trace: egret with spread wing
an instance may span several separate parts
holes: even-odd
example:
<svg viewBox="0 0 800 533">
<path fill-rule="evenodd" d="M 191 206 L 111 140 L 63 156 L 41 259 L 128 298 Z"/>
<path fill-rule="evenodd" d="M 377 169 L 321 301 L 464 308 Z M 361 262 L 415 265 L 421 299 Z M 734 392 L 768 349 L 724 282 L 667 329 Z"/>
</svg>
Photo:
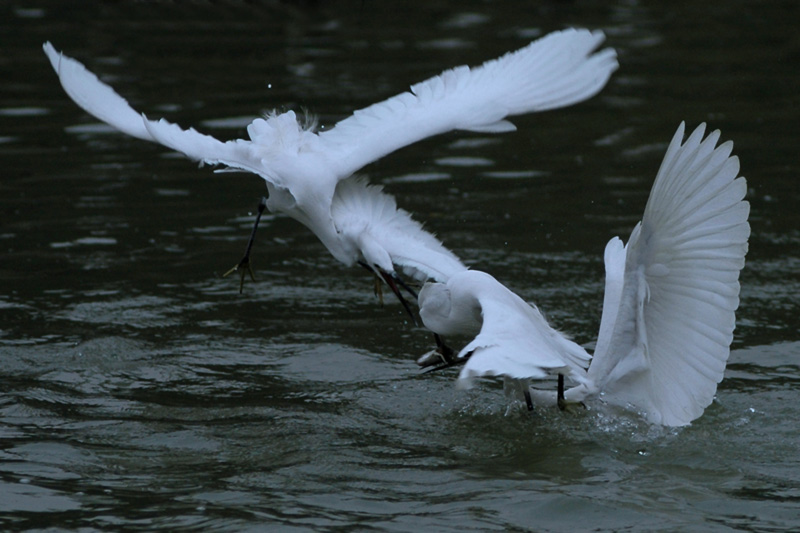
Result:
<svg viewBox="0 0 800 533">
<path fill-rule="evenodd" d="M 509 385 L 514 384 L 515 389 L 523 390 L 529 408 L 533 408 L 530 395 L 525 389 L 529 380 L 543 378 L 550 374 L 566 375 L 579 384 L 586 382 L 586 369 L 591 357 L 584 349 L 551 327 L 536 307 L 528 303 L 487 273 L 476 270 L 466 270 L 450 277 L 447 282 L 426 283 L 419 294 L 420 316 L 425 326 L 438 335 L 477 335 L 455 357 L 443 351 L 441 346 L 420 358 L 417 362 L 424 367 L 443 368 L 459 362 L 465 363 L 458 380 L 462 386 L 469 386 L 472 379 L 479 376 L 503 376 Z M 524 387 L 515 382 L 523 382 Z"/>
<path fill-rule="evenodd" d="M 347 265 L 364 264 L 387 282 L 395 276 L 392 264 L 411 263 L 421 276 L 445 281 L 451 268 L 426 270 L 428 261 L 404 257 L 401 248 L 392 243 L 406 237 L 424 244 L 452 264 L 454 257 L 382 193 L 351 176 L 362 167 L 398 149 L 428 137 L 454 130 L 497 133 L 515 130 L 507 116 L 558 108 L 588 99 L 602 89 L 617 66 L 616 53 L 612 48 L 595 52 L 604 38 L 603 32 L 574 29 L 551 33 L 519 50 L 473 68 L 460 66 L 412 86 L 410 90 L 356 112 L 330 129 L 319 133 L 300 124 L 293 110 L 256 119 L 247 128 L 249 138 L 223 142 L 192 129 L 185 130 L 164 120 L 153 121 L 133 110 L 125 100 L 80 63 L 57 52 L 49 42 L 43 47 L 67 94 L 86 111 L 126 134 L 167 146 L 195 160 L 254 173 L 265 179 L 269 195 L 266 205 L 271 212 L 283 213 L 308 226 L 337 260 Z M 353 192 L 394 212 L 394 220 L 405 219 L 397 228 L 412 232 L 412 236 L 375 229 L 378 220 L 369 218 L 373 211 L 353 213 L 360 205 L 358 199 L 346 197 Z M 373 232 L 354 231 L 361 224 L 373 228 Z M 392 213 L 380 212 L 384 222 Z"/>
<path fill-rule="evenodd" d="M 605 248 L 606 279 L 602 318 L 596 348 L 586 373 L 579 366 L 590 359 L 585 351 L 550 328 L 535 308 L 526 304 L 490 276 L 473 271 L 453 275 L 446 283 L 427 283 L 419 294 L 420 316 L 427 327 L 438 333 L 479 331 L 478 336 L 457 355 L 464 363 L 458 379 L 465 384 L 477 376 L 503 376 L 508 382 L 522 382 L 526 400 L 556 402 L 553 392 L 528 388 L 528 380 L 544 377 L 546 371 L 565 373 L 578 383 L 564 394 L 566 402 L 578 402 L 599 396 L 607 403 L 635 409 L 653 423 L 671 426 L 686 425 L 701 415 L 713 399 L 729 356 L 739 298 L 739 273 L 743 267 L 750 234 L 746 179 L 738 177 L 739 163 L 730 140 L 718 146 L 719 130 L 704 137 L 705 125 L 701 125 L 683 142 L 685 124 L 681 124 L 671 141 L 651 191 L 641 222 L 634 228 L 626 246 L 615 236 Z"/>
</svg>

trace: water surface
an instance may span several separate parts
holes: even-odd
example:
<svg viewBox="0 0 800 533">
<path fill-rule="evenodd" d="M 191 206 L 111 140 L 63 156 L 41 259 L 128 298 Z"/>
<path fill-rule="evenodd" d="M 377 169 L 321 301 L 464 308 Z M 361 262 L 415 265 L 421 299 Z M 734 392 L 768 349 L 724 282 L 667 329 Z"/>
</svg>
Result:
<svg viewBox="0 0 800 533">
<path fill-rule="evenodd" d="M 797 184 L 800 108 L 798 9 L 792 2 L 429 2 L 413 7 L 404 2 L 206 3 L 115 3 L 82 9 L 43 0 L 34 7 L 0 7 L 0 169 L 0 524 L 7 530 L 253 531 L 281 526 L 283 530 L 783 531 L 800 528 L 800 336 L 798 326 L 800 195 Z M 40 48 L 45 39 L 85 63 L 141 110 L 227 139 L 242 136 L 250 118 L 270 109 L 308 109 L 325 125 L 456 64 L 477 64 L 566 25 L 604 29 L 622 65 L 602 95 L 569 109 L 515 118 L 517 133 L 494 136 L 459 133 L 430 139 L 391 155 L 364 170 L 469 264 L 492 273 L 542 309 L 554 324 L 591 348 L 598 326 L 602 296 L 602 250 L 609 237 L 626 236 L 639 218 L 661 157 L 679 121 L 707 122 L 734 142 L 750 187 L 752 233 L 734 345 L 725 379 L 706 414 L 686 429 L 652 428 L 634 415 L 593 407 L 580 417 L 509 407 L 499 384 L 487 383 L 467 393 L 453 389 L 454 374 L 420 375 L 414 361 L 432 342 L 391 300 L 378 304 L 368 275 L 337 264 L 305 228 L 284 217 L 265 216 L 254 259 L 258 279 L 239 296 L 237 280 L 219 278 L 241 255 L 264 182 L 247 174 L 216 174 L 156 146 L 114 133 L 81 111 L 64 95 Z"/>
</svg>

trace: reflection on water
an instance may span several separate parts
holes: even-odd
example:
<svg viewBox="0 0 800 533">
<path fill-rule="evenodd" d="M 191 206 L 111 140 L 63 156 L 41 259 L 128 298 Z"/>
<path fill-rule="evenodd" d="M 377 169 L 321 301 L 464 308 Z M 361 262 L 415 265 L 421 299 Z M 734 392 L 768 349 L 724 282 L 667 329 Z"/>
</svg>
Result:
<svg viewBox="0 0 800 533">
<path fill-rule="evenodd" d="M 296 4 L 109 4 L 88 10 L 46 1 L 35 8 L 4 8 L 0 100 L 0 259 L 0 523 L 6 529 L 242 530 L 282 524 L 286 529 L 469 530 L 797 530 L 800 502 L 797 435 L 800 341 L 797 334 L 798 254 L 797 131 L 796 7 L 781 2 L 674 2 L 449 4 L 436 1 L 413 6 L 398 2 L 311 2 Z M 679 121 L 708 122 L 734 141 L 750 186 L 752 236 L 734 348 L 717 400 L 693 426 L 678 430 L 649 427 L 634 416 L 597 405 L 575 418 L 544 409 L 533 416 L 508 403 L 495 382 L 457 393 L 450 374 L 420 375 L 413 360 L 432 343 L 393 300 L 378 304 L 368 275 L 338 265 L 303 226 L 281 217 L 265 216 L 254 258 L 257 278 L 238 296 L 238 280 L 219 278 L 240 256 L 264 184 L 247 174 L 216 174 L 149 144 L 114 133 L 79 111 L 63 94 L 39 47 L 47 39 L 102 75 L 139 109 L 226 138 L 240 137 L 251 116 L 273 108 L 310 109 L 325 125 L 454 64 L 481 62 L 567 24 L 603 28 L 620 56 L 621 68 L 601 96 L 573 108 L 514 119 L 518 132 L 497 136 L 454 134 L 424 141 L 364 169 L 466 261 L 493 274 L 539 306 L 553 323 L 590 347 L 600 319 L 603 244 L 613 235 L 626 236 L 640 215 L 664 148 Z"/>
</svg>

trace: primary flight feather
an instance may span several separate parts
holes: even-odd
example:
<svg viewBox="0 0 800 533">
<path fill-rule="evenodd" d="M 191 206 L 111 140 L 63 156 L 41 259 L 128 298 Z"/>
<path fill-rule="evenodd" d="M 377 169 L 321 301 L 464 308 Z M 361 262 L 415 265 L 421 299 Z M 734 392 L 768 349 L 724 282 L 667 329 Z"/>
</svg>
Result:
<svg viewBox="0 0 800 533">
<path fill-rule="evenodd" d="M 682 123 L 673 137 L 656 178 L 642 218 L 625 246 L 616 238 L 609 243 L 606 255 L 607 291 L 616 303 L 605 305 L 593 361 L 588 373 L 591 384 L 586 394 L 602 393 L 606 402 L 635 406 L 652 422 L 670 426 L 684 425 L 697 418 L 712 401 L 729 356 L 739 299 L 739 274 L 744 265 L 750 231 L 748 222 L 749 204 L 744 200 L 747 190 L 746 180 L 739 176 L 739 159 L 731 154 L 734 145 L 730 140 L 717 146 L 721 133 L 715 130 L 704 139 L 705 125 L 700 125 L 683 143 L 684 127 Z"/>
<path fill-rule="evenodd" d="M 43 48 L 68 95 L 83 109 L 122 132 L 144 140 L 160 143 L 195 160 L 255 173 L 265 179 L 268 191 L 267 209 L 293 217 L 311 229 L 337 260 L 349 265 L 361 263 L 384 275 L 392 264 L 401 264 L 422 280 L 429 278 L 444 280 L 455 271 L 466 269 L 453 255 L 386 197 L 384 193 L 350 177 L 360 168 L 396 150 L 430 136 L 453 130 L 503 132 L 515 129 L 506 116 L 562 107 L 588 99 L 602 89 L 618 65 L 614 49 L 595 51 L 604 39 L 602 32 L 570 29 L 549 34 L 521 49 L 474 68 L 457 67 L 415 85 L 408 91 L 356 112 L 320 134 L 301 125 L 293 111 L 255 119 L 247 128 L 249 138 L 222 142 L 210 136 L 160 120 L 151 120 L 132 109 L 127 101 L 78 62 L 58 52 L 49 42 Z M 358 207 L 370 204 L 345 197 L 352 193 L 395 210 L 393 232 L 379 226 L 391 218 L 369 209 L 354 213 Z M 403 253 L 404 248 L 392 244 L 402 230 L 407 238 L 420 246 L 416 255 Z M 360 225 L 370 228 L 367 234 L 351 230 Z"/>
<path fill-rule="evenodd" d="M 565 393 L 565 401 L 579 402 L 599 396 L 607 403 L 635 409 L 655 424 L 683 426 L 700 416 L 713 399 L 729 356 L 739 298 L 739 272 L 743 268 L 750 230 L 746 180 L 738 176 L 739 160 L 731 154 L 733 144 L 729 141 L 718 146 L 719 130 L 704 137 L 705 125 L 701 125 L 683 142 L 685 124 L 681 124 L 671 141 L 651 191 L 641 222 L 633 230 L 626 246 L 615 236 L 605 248 L 606 284 L 599 335 L 588 371 L 583 374 L 581 364 L 590 360 L 586 352 L 551 328 L 539 313 L 490 276 L 473 271 L 451 277 L 446 283 L 427 283 L 420 293 L 420 315 L 428 328 L 439 334 L 479 332 L 475 339 L 457 355 L 465 363 L 458 379 L 464 383 L 478 376 L 502 376 L 508 380 L 529 381 L 555 371 L 569 375 L 579 384 Z M 553 403 L 554 394 L 530 388 L 524 387 L 529 399 Z"/>
</svg>

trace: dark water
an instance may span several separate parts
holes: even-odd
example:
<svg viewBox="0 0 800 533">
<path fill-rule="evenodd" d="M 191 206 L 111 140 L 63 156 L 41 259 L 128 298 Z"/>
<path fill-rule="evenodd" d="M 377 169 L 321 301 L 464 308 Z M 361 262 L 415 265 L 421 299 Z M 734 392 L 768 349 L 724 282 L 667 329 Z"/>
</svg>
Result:
<svg viewBox="0 0 800 533">
<path fill-rule="evenodd" d="M 44 1 L 0 4 L 0 523 L 3 530 L 261 531 L 270 528 L 288 530 L 783 531 L 800 529 L 800 343 L 798 297 L 800 290 L 800 68 L 797 2 L 446 2 L 164 3 L 115 2 L 83 7 Z M 238 295 L 236 280 L 219 278 L 240 257 L 263 183 L 254 175 L 213 173 L 152 145 L 113 133 L 83 113 L 64 95 L 40 48 L 45 39 L 84 62 L 141 110 L 226 138 L 239 137 L 251 117 L 271 108 L 309 109 L 326 125 L 456 63 L 477 64 L 565 25 L 601 28 L 619 53 L 621 68 L 601 96 L 573 108 L 515 119 L 519 132 L 497 136 L 451 134 L 419 143 L 364 169 L 471 265 L 489 271 L 543 309 L 554 324 L 590 346 L 597 330 L 602 298 L 602 249 L 612 235 L 626 236 L 639 217 L 666 145 L 681 119 L 693 127 L 704 120 L 734 141 L 750 186 L 752 235 L 733 350 L 716 402 L 691 426 L 677 431 L 650 427 L 632 415 L 591 410 L 580 417 L 508 409 L 500 387 L 487 385 L 467 393 L 454 390 L 454 374 L 420 376 L 413 360 L 430 348 L 430 337 L 407 321 L 397 303 L 378 304 L 365 273 L 338 265 L 308 231 L 289 219 L 265 216 L 254 258 L 258 279 Z"/>
</svg>

